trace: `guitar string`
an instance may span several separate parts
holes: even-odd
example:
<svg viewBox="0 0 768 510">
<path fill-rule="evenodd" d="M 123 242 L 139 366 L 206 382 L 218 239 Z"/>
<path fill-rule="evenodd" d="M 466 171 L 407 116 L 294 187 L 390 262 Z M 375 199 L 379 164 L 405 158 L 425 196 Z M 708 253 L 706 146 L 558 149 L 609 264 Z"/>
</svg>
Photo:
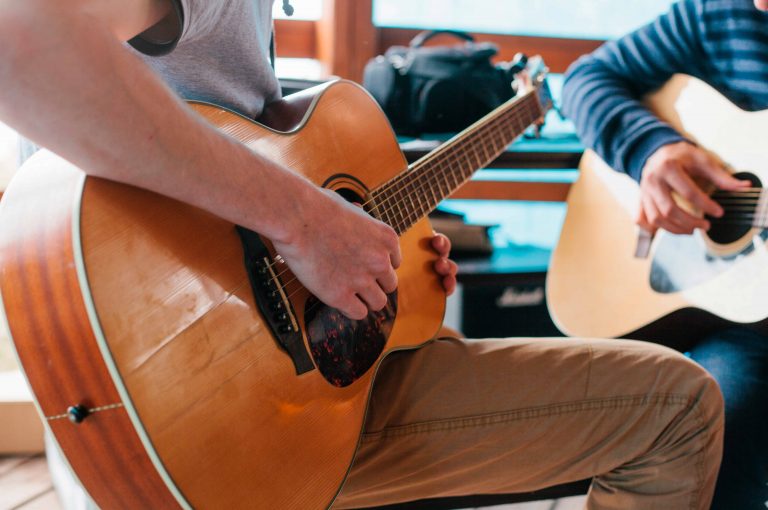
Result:
<svg viewBox="0 0 768 510">
<path fill-rule="evenodd" d="M 712 197 L 726 197 L 730 201 L 736 200 L 737 202 L 741 202 L 739 205 L 749 204 L 754 203 L 756 206 L 759 201 L 755 200 L 750 200 L 749 196 L 760 196 L 762 192 L 762 188 L 748 188 L 743 191 L 737 192 L 723 192 L 717 193 Z M 410 175 L 401 173 L 376 191 L 381 195 L 386 191 L 391 190 L 394 186 L 403 184 Z M 392 212 L 404 202 L 403 200 L 397 201 L 393 204 L 387 204 L 391 197 L 389 196 L 380 204 L 389 206 L 381 212 L 377 211 L 382 217 L 384 213 L 388 214 Z M 405 184 L 406 189 L 410 183 L 411 184 L 418 183 L 417 191 L 423 191 L 423 186 L 431 184 L 427 178 L 427 182 L 423 182 L 423 175 L 418 175 L 414 178 L 410 180 L 413 182 Z M 282 284 L 284 289 L 296 280 L 296 278 Z M 376 197 L 373 197 L 362 205 L 364 206 L 375 202 Z M 434 199 L 434 186 L 428 186 L 427 189 L 433 196 Z M 451 169 L 449 165 L 441 165 L 442 169 L 441 172 L 445 174 L 445 169 Z M 302 291 L 301 287 L 294 292 L 289 294 L 289 298 L 294 296 L 298 292 Z M 290 268 L 288 268 L 282 272 L 277 276 L 282 276 L 290 270 Z M 452 158 L 455 159 L 458 157 L 454 154 L 450 154 L 448 159 Z M 733 211 L 733 207 L 729 207 L 726 205 L 725 207 L 727 211 Z M 722 219 L 717 218 L 712 221 L 722 222 Z M 400 215 L 402 219 L 406 219 L 403 216 L 400 210 Z M 749 192 L 750 189 L 757 190 L 753 192 Z M 495 133 L 490 133 L 490 136 L 493 137 Z M 411 195 L 407 195 L 406 198 L 410 199 Z M 465 140 L 456 140 L 460 143 Z M 481 133 L 481 137 L 485 135 L 485 133 Z M 476 149 L 472 148 L 475 152 L 477 157 Z M 415 166 L 412 170 L 418 170 Z M 431 165 L 432 161 L 426 163 Z M 460 166 L 458 170 L 463 170 Z M 408 221 L 412 220 L 409 216 Z M 398 193 L 403 190 L 397 190 Z M 485 151 L 485 147 L 481 148 Z M 422 205 L 420 201 L 418 205 Z M 466 159 L 466 154 L 463 154 Z M 516 121 L 520 119 L 515 118 Z M 436 164 L 438 162 L 434 160 Z M 453 174 L 447 174 L 450 176 Z"/>
<path fill-rule="evenodd" d="M 469 140 L 465 138 L 457 141 L 454 146 L 456 150 L 439 154 L 431 160 L 412 168 L 411 172 L 398 174 L 393 180 L 392 185 L 403 183 L 397 182 L 398 178 L 405 178 L 412 177 L 414 170 L 442 163 L 436 173 L 431 176 L 427 174 L 419 174 L 412 178 L 411 183 L 407 183 L 403 188 L 410 187 L 413 192 L 413 184 L 419 184 L 415 191 L 420 191 L 423 197 L 425 185 L 435 199 L 433 183 L 446 182 L 437 178 L 442 176 L 447 177 L 455 176 L 455 172 L 448 172 L 456 168 L 453 163 L 458 163 L 458 169 L 463 170 L 473 165 L 466 147 L 460 147 Z M 478 168 L 483 166 L 483 161 L 491 161 L 507 148 L 512 141 L 523 133 L 533 121 L 527 122 L 519 117 L 518 112 L 513 111 L 501 112 L 509 115 L 512 119 L 503 119 L 504 123 L 496 127 L 489 122 L 486 131 L 479 131 L 476 138 L 482 142 L 484 138 L 489 137 L 493 138 L 491 145 L 493 150 L 489 153 L 486 151 L 487 143 L 474 145 L 469 147 L 474 153 L 475 159 L 474 167 Z M 301 285 L 292 292 L 287 292 L 287 287 L 299 279 L 295 277 L 285 282 L 273 279 L 289 300 L 306 288 Z M 410 213 L 406 219 L 398 207 L 403 202 L 402 198 L 383 211 L 389 214 L 397 207 L 402 220 L 413 222 Z M 291 268 L 287 267 L 275 277 L 279 278 L 289 272 Z M 304 311 L 306 313 L 323 303 L 319 301 Z M 469 176 L 462 176 L 461 180 L 453 182 L 456 188 L 460 182 L 464 182 Z M 483 150 L 485 159 L 481 159 L 477 151 L 478 146 Z M 540 109 L 530 113 L 534 113 L 533 120 L 541 115 Z M 464 158 L 464 166 L 460 165 L 459 156 Z M 380 194 L 386 187 L 382 186 L 376 191 Z M 447 196 L 447 192 L 443 191 L 439 184 L 437 188 Z M 279 261 L 275 260 L 271 265 L 273 269 Z M 404 189 L 400 189 L 396 191 L 399 195 Z M 375 197 L 365 203 L 370 203 L 374 201 Z M 403 224 L 395 227 L 404 227 L 407 225 Z M 412 194 L 405 197 L 410 200 Z M 392 195 L 385 200 L 389 201 Z M 506 132 L 500 132 L 503 128 Z M 514 122 L 514 126 L 510 125 Z"/>
<path fill-rule="evenodd" d="M 288 299 L 295 297 L 300 292 L 307 289 L 301 285 L 297 289 L 292 292 L 287 292 L 288 286 L 293 284 L 298 279 L 294 277 L 293 279 L 283 283 L 277 282 L 286 294 Z M 725 223 L 748 224 L 752 224 L 752 222 L 742 221 L 737 220 L 731 214 L 730 216 L 733 220 L 718 218 L 712 219 L 713 223 L 721 224 Z M 324 303 L 318 300 L 309 307 L 305 309 L 305 315 Z M 743 214 L 738 217 L 745 219 L 754 218 L 757 214 Z M 289 268 L 279 274 L 284 275 L 289 269 Z M 451 154 L 450 158 L 456 158 L 457 156 Z M 425 183 L 421 183 L 419 187 L 420 187 Z"/>
<path fill-rule="evenodd" d="M 424 193 L 424 188 L 431 189 L 435 187 L 430 185 L 430 178 L 428 175 L 426 182 L 423 175 L 414 178 L 414 183 L 418 183 L 418 187 L 414 191 L 420 191 L 422 196 Z M 441 165 L 441 167 L 437 172 L 444 174 L 453 168 L 451 165 L 454 161 L 446 162 L 451 164 Z M 504 142 L 500 149 L 494 149 L 491 155 L 486 155 L 487 158 L 495 157 L 496 153 L 505 150 L 509 144 Z M 287 286 L 295 282 L 297 279 L 294 275 L 293 279 L 281 283 L 283 290 L 285 290 Z M 288 299 L 294 297 L 297 293 L 303 291 L 303 286 L 287 294 Z M 448 155 L 448 159 L 453 159 L 456 161 L 458 156 L 452 153 Z M 277 277 L 284 275 L 291 269 L 287 268 L 278 274 Z M 436 174 L 432 178 L 431 176 L 432 181 L 436 182 L 440 181 L 436 178 L 440 175 Z M 394 207 L 390 207 L 384 211 L 390 211 L 394 210 Z M 475 164 L 480 165 L 483 163 L 479 160 Z M 466 160 L 467 163 L 471 164 L 470 160 Z M 467 167 L 459 167 L 460 170 Z M 411 221 L 410 217 L 406 220 Z M 485 137 L 485 134 L 481 135 Z"/>
<path fill-rule="evenodd" d="M 753 219 L 757 214 L 753 214 L 754 208 L 745 208 L 750 213 L 738 215 L 740 216 L 734 218 L 734 214 L 732 211 L 728 218 L 713 218 L 711 222 L 719 224 L 727 223 L 744 224 L 749 224 L 754 223 L 747 220 Z M 746 198 L 750 195 L 755 195 L 760 196 L 762 192 L 762 188 L 748 188 L 756 190 L 755 192 L 742 191 L 736 192 L 721 192 L 716 195 L 725 195 L 731 198 L 741 202 L 741 206 L 745 203 L 749 204 L 753 203 L 756 205 L 759 201 Z M 448 159 L 455 159 L 450 163 L 454 163 L 458 159 L 459 155 L 468 156 L 460 151 L 455 151 L 460 154 L 451 153 Z M 289 285 L 295 282 L 298 278 L 294 278 L 281 284 L 283 290 L 285 291 Z M 288 299 L 294 297 L 297 293 L 302 291 L 304 287 L 300 287 L 293 292 L 287 294 Z M 428 180 L 427 182 L 419 182 L 417 191 L 423 191 L 424 186 L 431 184 Z M 276 276 L 282 276 L 288 272 L 290 268 L 287 268 Z M 394 206 L 393 206 L 383 210 L 388 213 L 394 210 Z M 734 207 L 725 206 L 726 212 L 734 210 Z M 414 181 L 421 181 L 423 176 L 417 176 Z M 434 186 L 429 186 L 427 190 L 432 190 Z M 497 133 L 490 133 L 490 137 Z M 445 170 L 441 169 L 440 171 L 445 173 Z M 502 150 L 507 147 L 505 145 Z M 463 168 L 459 167 L 459 171 Z M 446 167 L 450 165 L 445 165 Z"/>
<path fill-rule="evenodd" d="M 431 194 L 435 183 L 445 182 L 445 177 L 454 175 L 456 167 L 451 165 L 451 161 L 440 161 L 447 159 L 456 161 L 459 155 L 465 156 L 465 161 L 471 165 L 468 155 L 469 150 L 475 152 L 476 165 L 482 166 L 483 162 L 477 153 L 477 146 L 482 146 L 483 150 L 487 142 L 483 144 L 477 143 L 467 148 L 460 145 L 473 140 L 466 135 L 461 139 L 457 139 L 454 146 L 456 150 L 435 155 L 432 159 L 399 174 L 388 183 L 375 190 L 378 197 L 386 191 L 392 190 L 397 185 L 403 184 L 406 179 L 410 178 L 411 182 L 404 184 L 403 188 L 411 188 L 404 198 L 408 199 L 413 204 L 412 196 L 417 195 L 424 195 L 424 189 L 430 190 Z M 490 156 L 486 154 L 486 159 L 491 159 L 504 150 L 511 142 L 505 143 L 504 140 L 520 136 L 531 123 L 520 118 L 520 112 L 511 109 L 497 114 L 493 119 L 494 121 L 503 120 L 503 124 L 497 126 L 489 119 L 485 127 L 486 131 L 477 131 L 477 142 L 482 142 L 485 138 L 499 135 L 503 136 L 501 148 L 494 148 Z M 378 212 L 380 216 L 395 216 L 395 210 L 399 211 L 403 223 L 392 225 L 396 229 L 405 229 L 407 223 L 419 218 L 404 217 L 399 206 L 405 203 L 402 197 L 394 202 L 389 199 L 395 197 L 391 194 L 379 206 L 375 206 L 374 211 Z M 417 174 L 412 173 L 428 166 L 434 166 L 443 162 L 433 174 Z M 497 132 L 502 129 L 509 132 L 514 121 L 514 135 Z M 275 276 L 279 278 L 284 276 L 291 268 L 286 268 Z M 376 196 L 360 205 L 364 207 L 375 202 Z M 275 268 L 280 261 L 274 260 L 268 267 Z M 396 193 L 401 194 L 404 189 L 399 189 Z M 492 140 L 494 146 L 499 140 Z M 521 102 L 517 105 L 529 106 Z M 506 115 L 513 118 L 502 118 Z M 539 115 L 533 115 L 534 120 Z M 416 189 L 412 184 L 417 184 Z M 442 189 L 438 184 L 438 189 Z"/>
<path fill-rule="evenodd" d="M 453 176 L 454 172 L 448 172 L 454 169 L 450 163 L 458 161 L 456 153 L 462 155 L 467 163 L 471 163 L 468 154 L 468 148 L 474 152 L 476 161 L 476 168 L 483 167 L 483 161 L 491 161 L 507 148 L 512 141 L 523 133 L 528 126 L 537 118 L 541 116 L 540 109 L 533 112 L 531 123 L 521 119 L 518 110 L 529 107 L 525 102 L 519 101 L 517 109 L 510 108 L 487 120 L 483 130 L 477 130 L 477 141 L 483 142 L 485 138 L 491 137 L 491 152 L 486 151 L 487 143 L 480 145 L 485 157 L 481 158 L 478 152 L 478 144 L 468 147 L 462 147 L 469 141 L 473 141 L 468 132 L 462 137 L 457 138 L 452 145 L 456 150 L 447 152 L 448 147 L 444 148 L 442 153 L 438 152 L 429 160 L 399 174 L 376 190 L 377 195 L 361 205 L 364 206 L 375 202 L 376 198 L 393 189 L 397 186 L 402 186 L 397 190 L 397 194 L 410 187 L 411 191 L 405 197 L 412 203 L 413 190 L 421 191 L 422 197 L 425 185 L 435 199 L 433 183 L 439 183 L 438 176 Z M 299 279 L 295 277 L 287 282 L 280 282 L 279 278 L 291 270 L 288 266 L 271 280 L 286 294 L 289 300 L 304 289 L 302 285 L 293 292 L 287 293 L 287 287 Z M 397 207 L 402 219 L 412 223 L 420 218 L 404 217 L 399 207 L 405 201 L 401 199 L 391 204 L 386 204 L 394 195 L 389 195 L 381 205 L 388 206 L 383 211 L 379 211 L 379 206 L 375 206 L 377 211 L 382 218 L 385 212 L 388 216 Z M 433 167 L 437 163 L 442 163 L 436 173 L 431 176 L 427 173 L 415 174 L 413 172 L 423 168 Z M 284 263 L 284 259 L 277 255 L 280 260 L 274 260 L 270 263 L 269 268 L 275 268 L 278 263 Z M 399 229 L 403 229 L 409 225 L 403 224 L 393 225 Z M 447 196 L 446 192 L 438 184 L 438 189 Z M 321 303 L 319 302 L 306 310 L 305 313 Z M 464 182 L 469 176 L 462 176 L 460 182 Z M 514 133 L 498 132 L 503 129 Z M 458 170 L 465 170 L 459 165 Z M 528 96 L 535 99 L 536 95 Z M 419 206 L 424 204 L 419 200 Z M 510 125 L 514 122 L 514 126 Z"/>
</svg>

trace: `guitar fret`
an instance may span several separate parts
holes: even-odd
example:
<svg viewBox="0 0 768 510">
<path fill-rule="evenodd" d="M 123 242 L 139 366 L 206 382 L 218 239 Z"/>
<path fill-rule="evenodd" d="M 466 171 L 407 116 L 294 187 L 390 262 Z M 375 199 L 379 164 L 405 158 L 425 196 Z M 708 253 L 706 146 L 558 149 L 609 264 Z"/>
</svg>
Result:
<svg viewBox="0 0 768 510">
<path fill-rule="evenodd" d="M 410 225 L 416 222 L 419 218 L 417 210 L 417 203 L 414 202 L 414 193 L 408 193 L 407 195 L 408 201 L 410 205 L 410 208 L 408 216 L 409 224 Z"/>
<path fill-rule="evenodd" d="M 440 201 L 435 193 L 434 187 L 427 184 L 427 189 L 430 193 L 433 203 L 437 204 Z M 439 189 L 442 194 L 443 192 L 441 187 L 443 183 L 442 182 L 438 180 L 437 182 L 438 188 Z"/>
<path fill-rule="evenodd" d="M 376 218 L 383 222 L 388 223 L 384 217 L 384 213 L 378 200 L 378 194 L 375 190 L 370 193 L 370 197 L 368 203 L 372 205 L 370 207 L 371 211 L 371 215 Z"/>
<path fill-rule="evenodd" d="M 399 234 L 404 232 L 438 205 L 440 201 L 446 198 L 471 177 L 474 172 L 492 162 L 527 127 L 526 120 L 533 121 L 539 115 L 538 100 L 535 93 L 529 93 L 490 114 L 474 128 L 458 135 L 438 149 L 412 165 L 409 169 L 390 181 L 380 189 L 380 194 L 376 195 L 378 215 L 395 229 Z"/>
<path fill-rule="evenodd" d="M 402 190 L 401 183 L 398 183 L 398 185 L 396 188 L 394 197 L 395 199 L 394 204 L 395 211 L 400 218 L 396 222 L 396 230 L 399 230 L 405 223 L 405 216 L 402 209 Z"/>
</svg>

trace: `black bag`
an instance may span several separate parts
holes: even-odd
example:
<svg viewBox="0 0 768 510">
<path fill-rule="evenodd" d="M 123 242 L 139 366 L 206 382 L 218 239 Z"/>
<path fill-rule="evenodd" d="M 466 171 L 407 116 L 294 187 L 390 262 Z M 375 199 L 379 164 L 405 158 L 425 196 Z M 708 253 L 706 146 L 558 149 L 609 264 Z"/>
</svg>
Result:
<svg viewBox="0 0 768 510">
<path fill-rule="evenodd" d="M 511 63 L 495 65 L 490 61 L 498 52 L 497 46 L 491 43 L 475 43 L 473 37 L 467 33 L 441 30 L 423 32 L 412 40 L 409 47 L 395 46 L 388 49 L 385 55 L 376 57 L 367 63 L 364 72 L 363 84 L 382 107 L 397 133 L 407 135 L 460 131 L 513 96 L 512 80 L 515 74 L 525 66 L 525 56 L 519 56 Z M 465 41 L 460 45 L 423 47 L 424 42 L 441 33 L 450 34 Z"/>
</svg>

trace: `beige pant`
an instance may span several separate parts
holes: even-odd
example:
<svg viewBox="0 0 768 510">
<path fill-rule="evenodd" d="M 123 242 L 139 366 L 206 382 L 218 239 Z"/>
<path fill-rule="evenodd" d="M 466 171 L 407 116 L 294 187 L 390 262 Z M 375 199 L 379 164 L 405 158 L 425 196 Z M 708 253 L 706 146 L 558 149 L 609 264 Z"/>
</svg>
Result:
<svg viewBox="0 0 768 510">
<path fill-rule="evenodd" d="M 375 384 L 362 442 L 349 477 L 333 508 L 356 508 L 442 496 L 523 492 L 595 476 L 587 501 L 588 509 L 708 509 L 720 461 L 723 421 L 722 398 L 714 380 L 695 363 L 673 351 L 654 344 L 617 340 L 536 339 L 478 340 L 441 339 L 418 350 L 391 354 L 383 363 Z"/>
</svg>

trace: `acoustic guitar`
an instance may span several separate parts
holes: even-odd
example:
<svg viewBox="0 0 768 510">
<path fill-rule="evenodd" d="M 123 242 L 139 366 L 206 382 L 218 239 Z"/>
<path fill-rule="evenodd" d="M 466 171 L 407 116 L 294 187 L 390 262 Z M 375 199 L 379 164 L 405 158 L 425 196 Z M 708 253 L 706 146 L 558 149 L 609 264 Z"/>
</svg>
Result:
<svg viewBox="0 0 768 510">
<path fill-rule="evenodd" d="M 400 236 L 403 263 L 397 272 L 400 284 L 383 310 L 356 322 L 319 302 L 296 280 L 267 239 L 193 207 L 141 189 L 89 176 L 63 159 L 43 150 L 29 160 L 7 189 L 0 211 L 0 288 L 12 338 L 43 418 L 80 482 L 102 509 L 218 508 L 313 509 L 329 507 L 343 484 L 357 447 L 374 376 L 382 359 L 390 352 L 418 347 L 435 336 L 441 326 L 445 304 L 444 290 L 433 272 L 432 230 L 426 215 L 544 114 L 543 96 L 532 86 L 409 167 L 385 116 L 367 92 L 349 81 L 336 81 L 288 97 L 270 106 L 264 117 L 270 128 L 212 104 L 191 103 L 192 108 L 223 132 L 314 181 L 364 205 L 370 214 L 392 226 Z"/>
<path fill-rule="evenodd" d="M 762 329 L 768 313 L 768 199 L 762 185 L 768 180 L 768 148 L 759 141 L 768 128 L 768 112 L 745 112 L 702 81 L 678 74 L 658 91 L 648 96 L 646 103 L 653 112 L 698 144 L 718 157 L 738 176 L 752 181 L 753 187 L 739 192 L 714 191 L 711 197 L 725 209 L 722 219 L 710 218 L 712 226 L 708 232 L 697 231 L 692 235 L 674 235 L 661 230 L 651 239 L 641 234 L 633 221 L 639 206 L 639 186 L 628 176 L 612 170 L 593 152 L 587 150 L 580 164 L 580 176 L 570 191 L 567 202 L 568 208 L 560 239 L 553 254 L 548 274 L 547 297 L 552 317 L 560 329 L 569 335 L 599 337 L 644 336 L 644 330 L 664 335 L 668 327 L 673 327 L 676 335 L 689 336 L 698 328 L 742 324 Z"/>
</svg>

